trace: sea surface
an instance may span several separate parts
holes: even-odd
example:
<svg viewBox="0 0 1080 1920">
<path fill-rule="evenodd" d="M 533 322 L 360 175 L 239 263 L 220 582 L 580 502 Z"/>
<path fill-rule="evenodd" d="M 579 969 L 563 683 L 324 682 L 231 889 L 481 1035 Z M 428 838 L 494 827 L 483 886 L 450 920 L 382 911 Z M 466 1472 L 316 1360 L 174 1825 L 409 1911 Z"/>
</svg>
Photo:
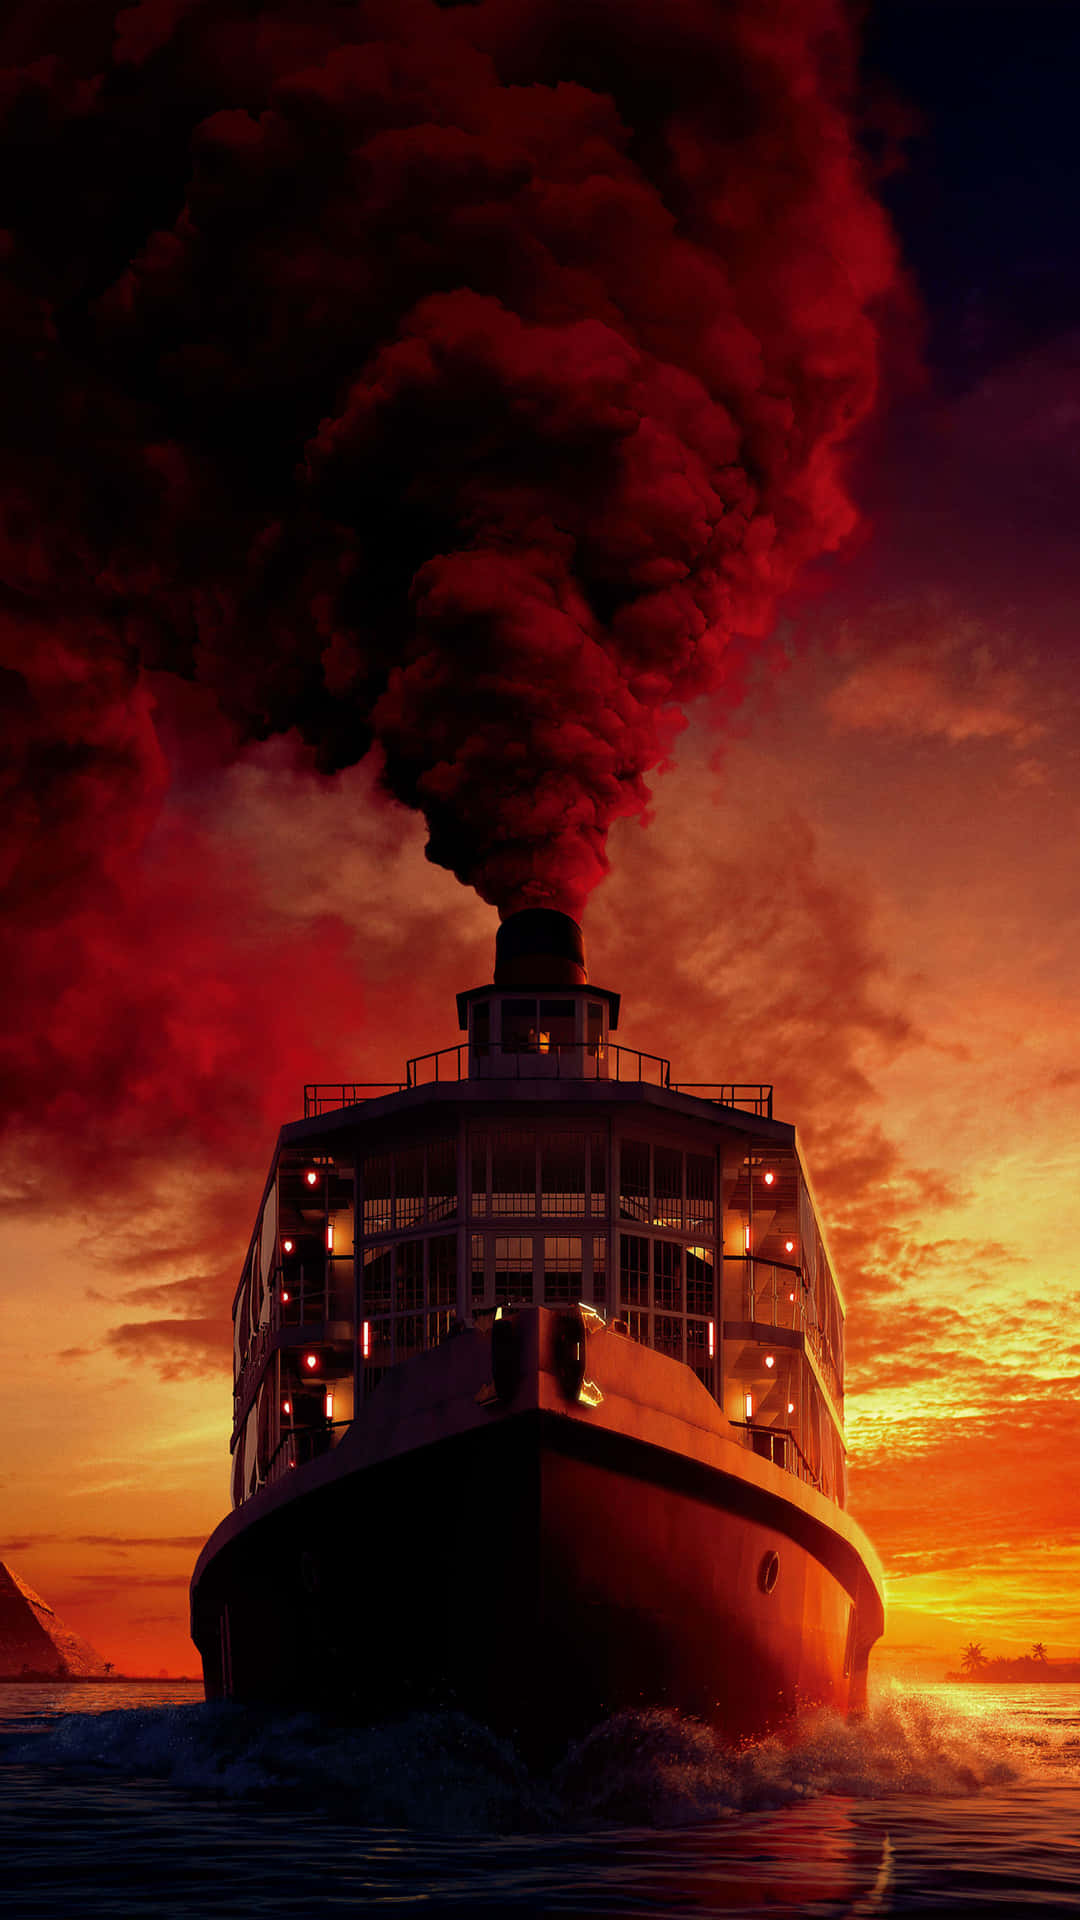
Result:
<svg viewBox="0 0 1080 1920">
<path fill-rule="evenodd" d="M 82 1920 L 342 1916 L 379 1909 L 425 1916 L 720 1916 L 992 1914 L 1028 1908 L 1037 1916 L 1080 1916 L 1080 1686 L 914 1687 L 880 1683 L 868 1718 L 855 1726 L 828 1714 L 806 1724 L 797 1737 L 726 1753 L 699 1724 L 653 1712 L 608 1720 L 543 1776 L 526 1771 L 511 1746 L 455 1714 L 419 1715 L 378 1729 L 345 1732 L 313 1718 L 205 1704 L 195 1684 L 69 1686 L 0 1685 L 0 1907 L 6 1920 L 72 1915 Z"/>
</svg>

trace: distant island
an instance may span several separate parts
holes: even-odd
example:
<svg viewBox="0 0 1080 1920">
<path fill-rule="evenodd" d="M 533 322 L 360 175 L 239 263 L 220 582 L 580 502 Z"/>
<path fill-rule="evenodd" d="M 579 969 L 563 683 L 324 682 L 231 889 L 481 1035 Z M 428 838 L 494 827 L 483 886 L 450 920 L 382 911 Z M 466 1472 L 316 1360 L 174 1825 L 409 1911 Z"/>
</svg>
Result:
<svg viewBox="0 0 1080 1920">
<path fill-rule="evenodd" d="M 947 1682 L 1015 1683 L 1028 1684 L 1053 1683 L 1080 1683 L 1080 1661 L 1050 1661 L 1044 1643 L 1034 1643 L 1029 1653 L 1016 1657 L 988 1657 L 979 1643 L 971 1643 L 964 1649 L 960 1670 L 945 1673 Z"/>
</svg>

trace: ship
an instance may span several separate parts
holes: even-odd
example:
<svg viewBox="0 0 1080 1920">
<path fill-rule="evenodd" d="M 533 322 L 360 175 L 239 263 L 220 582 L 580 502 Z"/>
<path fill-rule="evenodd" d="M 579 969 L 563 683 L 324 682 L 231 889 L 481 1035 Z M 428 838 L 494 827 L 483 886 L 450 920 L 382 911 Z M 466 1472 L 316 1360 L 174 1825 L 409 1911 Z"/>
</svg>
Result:
<svg viewBox="0 0 1080 1920">
<path fill-rule="evenodd" d="M 778 1733 L 817 1706 L 857 1715 L 865 1706 L 869 1654 L 884 1625 L 881 1570 L 869 1540 L 845 1509 L 844 1307 L 794 1126 L 774 1118 L 771 1084 L 673 1082 L 669 1060 L 617 1043 L 620 994 L 590 984 L 581 926 L 557 909 L 531 907 L 508 916 L 498 928 L 493 981 L 457 995 L 458 1043 L 409 1060 L 401 1083 L 307 1086 L 303 1117 L 281 1127 L 233 1306 L 232 1506 L 201 1552 L 191 1582 L 191 1626 L 209 1698 L 304 1708 L 363 1722 L 434 1708 L 462 1712 L 513 1740 L 524 1755 L 551 1758 L 613 1714 L 658 1708 L 701 1719 L 732 1743 Z"/>
</svg>

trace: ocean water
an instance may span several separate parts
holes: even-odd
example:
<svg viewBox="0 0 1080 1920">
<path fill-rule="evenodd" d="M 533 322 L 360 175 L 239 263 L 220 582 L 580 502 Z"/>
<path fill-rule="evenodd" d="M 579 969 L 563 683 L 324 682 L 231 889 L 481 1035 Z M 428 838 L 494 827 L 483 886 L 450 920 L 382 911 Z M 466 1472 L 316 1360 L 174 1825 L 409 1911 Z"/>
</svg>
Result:
<svg viewBox="0 0 1080 1920">
<path fill-rule="evenodd" d="M 599 1726 L 544 1776 L 528 1772 L 509 1745 L 457 1714 L 419 1715 L 377 1729 L 344 1731 L 312 1718 L 205 1704 L 193 1684 L 0 1687 L 0 1909 L 7 1920 L 74 1914 L 81 1920 L 341 1916 L 378 1909 L 429 1916 L 721 1916 L 991 1914 L 1030 1908 L 1037 1916 L 1080 1916 L 1080 1686 L 982 1688 L 880 1686 L 868 1718 L 854 1726 L 828 1714 L 805 1723 L 796 1738 L 725 1752 L 700 1725 L 656 1712 L 620 1716 Z"/>
</svg>

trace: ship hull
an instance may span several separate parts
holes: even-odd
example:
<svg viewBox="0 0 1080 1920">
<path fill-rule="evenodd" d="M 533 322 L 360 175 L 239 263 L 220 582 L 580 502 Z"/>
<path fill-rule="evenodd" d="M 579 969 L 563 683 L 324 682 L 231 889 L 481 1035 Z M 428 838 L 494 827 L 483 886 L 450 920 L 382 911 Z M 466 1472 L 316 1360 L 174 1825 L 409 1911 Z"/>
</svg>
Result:
<svg viewBox="0 0 1080 1920">
<path fill-rule="evenodd" d="M 880 1594 L 847 1530 L 838 1532 L 788 1477 L 735 1446 L 695 1449 L 656 1444 L 645 1421 L 526 1404 L 367 1463 L 254 1511 L 203 1554 L 193 1587 L 192 1622 L 209 1696 L 300 1706 L 369 1720 L 428 1706 L 461 1710 L 515 1739 L 525 1753 L 549 1758 L 612 1712 L 655 1706 L 701 1717 L 732 1741 L 778 1730 L 812 1704 L 857 1711 L 864 1703 L 868 1652 L 882 1625 Z"/>
</svg>

